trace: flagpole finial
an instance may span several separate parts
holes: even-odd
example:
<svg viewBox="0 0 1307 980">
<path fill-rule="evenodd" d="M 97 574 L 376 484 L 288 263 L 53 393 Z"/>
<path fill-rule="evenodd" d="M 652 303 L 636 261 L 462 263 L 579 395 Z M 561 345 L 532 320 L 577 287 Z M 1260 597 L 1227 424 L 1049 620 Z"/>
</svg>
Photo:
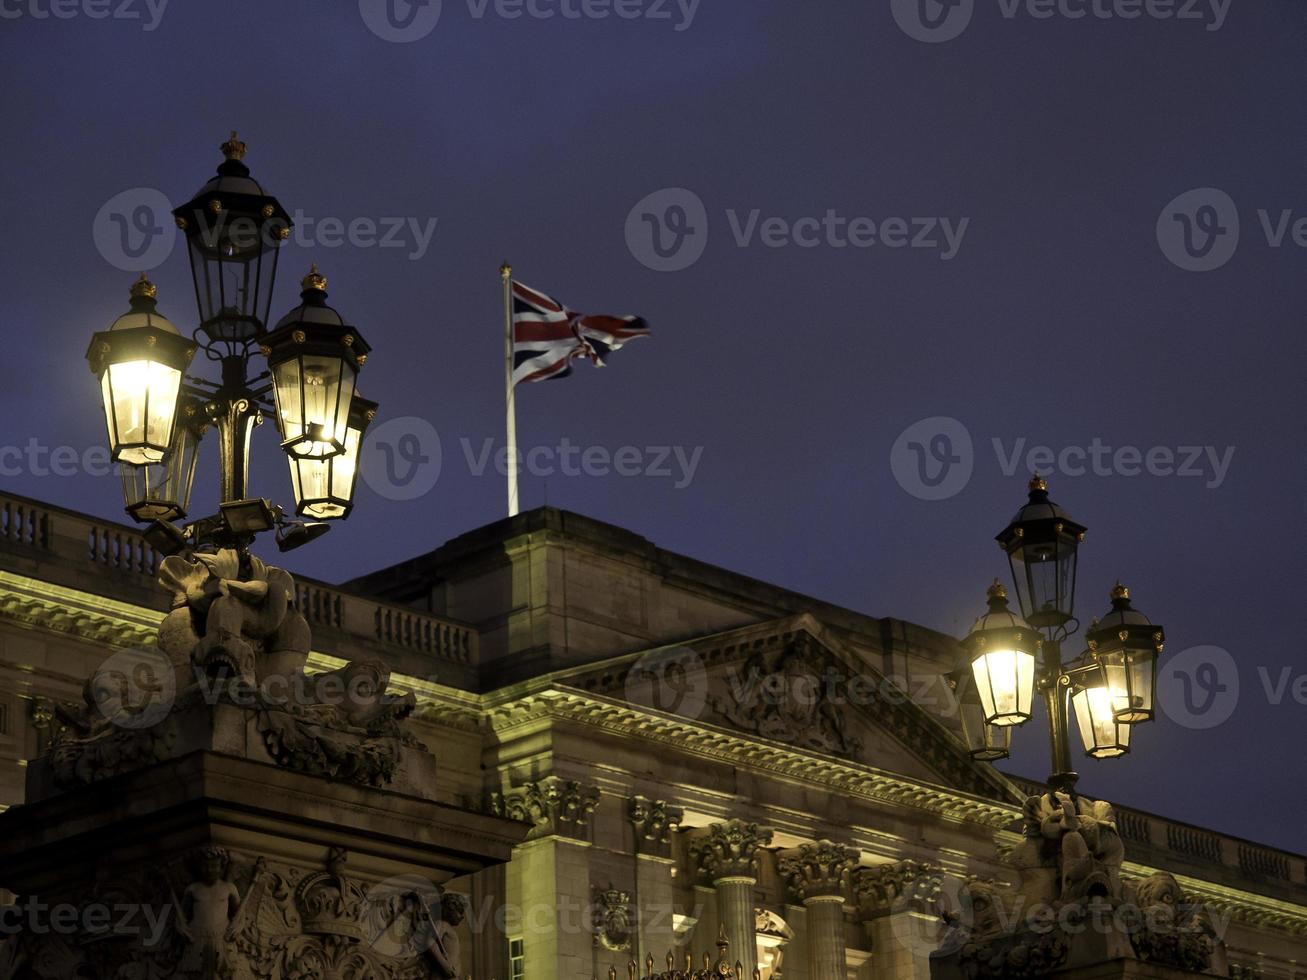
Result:
<svg viewBox="0 0 1307 980">
<path fill-rule="evenodd" d="M 512 277 L 512 267 L 506 260 L 500 267 L 501 278 L 506 280 Z"/>
</svg>

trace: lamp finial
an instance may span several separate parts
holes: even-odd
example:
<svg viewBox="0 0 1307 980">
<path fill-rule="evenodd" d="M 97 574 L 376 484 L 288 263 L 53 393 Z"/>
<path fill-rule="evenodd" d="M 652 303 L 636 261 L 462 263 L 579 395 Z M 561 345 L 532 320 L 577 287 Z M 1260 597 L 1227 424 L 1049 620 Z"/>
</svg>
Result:
<svg viewBox="0 0 1307 980">
<path fill-rule="evenodd" d="M 318 270 L 316 263 L 313 263 L 308 274 L 304 278 L 301 282 L 302 291 L 309 292 L 309 291 L 327 293 L 327 279 Z"/>
<path fill-rule="evenodd" d="M 133 299 L 140 298 L 154 299 L 157 295 L 157 288 L 148 278 L 146 272 L 141 272 L 137 281 L 134 282 L 130 290 L 130 295 Z"/>
<path fill-rule="evenodd" d="M 1130 600 L 1130 589 L 1119 580 L 1111 591 L 1110 596 L 1112 600 Z"/>
<path fill-rule="evenodd" d="M 1031 492 L 1046 492 L 1048 488 L 1046 479 L 1035 470 L 1029 482 L 1028 487 Z"/>
<path fill-rule="evenodd" d="M 242 160 L 246 152 L 246 145 L 243 141 L 239 140 L 236 130 L 232 130 L 229 139 L 219 147 L 226 160 Z"/>
</svg>

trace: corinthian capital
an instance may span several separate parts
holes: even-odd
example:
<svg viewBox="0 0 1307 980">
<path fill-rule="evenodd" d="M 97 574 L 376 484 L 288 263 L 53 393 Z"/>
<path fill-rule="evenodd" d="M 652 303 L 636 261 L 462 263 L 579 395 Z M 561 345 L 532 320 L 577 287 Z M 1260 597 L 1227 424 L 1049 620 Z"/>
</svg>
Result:
<svg viewBox="0 0 1307 980">
<path fill-rule="evenodd" d="M 690 854 L 695 863 L 714 881 L 731 877 L 758 878 L 758 850 L 770 844 L 773 834 L 772 829 L 739 820 L 731 820 L 725 823 L 710 825 L 708 834 L 693 841 L 690 846 Z"/>
<path fill-rule="evenodd" d="M 869 920 L 893 911 L 910 911 L 933 913 L 940 911 L 940 897 L 943 875 L 941 869 L 931 863 L 906 860 L 856 869 L 852 877 L 852 890 L 863 920 Z"/>
<path fill-rule="evenodd" d="M 504 792 L 491 793 L 490 810 L 493 814 L 532 824 L 527 840 L 554 835 L 589 841 L 591 832 L 591 817 L 600 797 L 598 788 L 550 775 L 542 780 L 534 780 Z"/>
<path fill-rule="evenodd" d="M 794 896 L 801 901 L 817 897 L 842 896 L 845 879 L 858 860 L 860 854 L 856 849 L 826 840 L 804 845 L 782 855 L 779 862 L 779 869 Z"/>
<path fill-rule="evenodd" d="M 628 810 L 628 816 L 633 826 L 637 853 L 666 857 L 670 854 L 672 832 L 676 830 L 683 816 L 683 810 L 668 804 L 662 800 L 652 800 L 638 795 L 631 798 Z"/>
</svg>

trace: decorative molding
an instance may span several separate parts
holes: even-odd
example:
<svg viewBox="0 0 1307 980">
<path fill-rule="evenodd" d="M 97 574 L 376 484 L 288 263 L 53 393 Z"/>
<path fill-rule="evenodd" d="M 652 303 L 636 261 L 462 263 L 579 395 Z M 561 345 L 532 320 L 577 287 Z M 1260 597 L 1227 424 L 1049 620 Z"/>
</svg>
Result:
<svg viewBox="0 0 1307 980">
<path fill-rule="evenodd" d="M 595 886 L 593 890 L 595 907 L 595 947 L 611 951 L 629 951 L 632 947 L 632 913 L 630 893 L 619 890 L 610 883 L 606 889 Z"/>
<path fill-rule="evenodd" d="M 848 689 L 849 673 L 832 654 L 809 633 L 800 630 L 786 635 L 786 643 L 779 651 L 765 650 L 753 652 L 743 664 L 743 683 L 731 684 L 727 699 L 709 695 L 708 704 L 719 717 L 735 727 L 760 737 L 804 747 L 843 758 L 856 759 L 862 755 L 862 743 L 850 734 L 846 709 L 830 697 L 831 682 Z"/>
<path fill-rule="evenodd" d="M 533 840 L 550 836 L 566 837 L 589 843 L 592 836 L 592 816 L 601 796 L 600 789 L 551 775 L 540 780 L 533 780 L 503 792 L 491 793 L 489 809 L 492 814 L 533 825 L 526 840 Z"/>
<path fill-rule="evenodd" d="M 679 826 L 684 814 L 682 809 L 671 806 L 664 800 L 651 800 L 638 794 L 630 799 L 628 809 L 628 818 L 633 827 L 636 853 L 669 858 L 671 851 L 671 835 Z"/>
<path fill-rule="evenodd" d="M 856 865 L 860 855 L 857 849 L 826 840 L 813 843 L 806 843 L 791 851 L 783 852 L 778 861 L 779 871 L 788 884 L 791 895 L 797 900 L 806 903 L 809 899 L 842 896 L 849 873 Z"/>
<path fill-rule="evenodd" d="M 756 823 L 734 819 L 726 822 L 711 825 L 705 834 L 692 840 L 690 844 L 690 855 L 694 863 L 712 881 L 735 877 L 757 879 L 759 870 L 758 850 L 771 844 L 773 831 Z"/>
</svg>

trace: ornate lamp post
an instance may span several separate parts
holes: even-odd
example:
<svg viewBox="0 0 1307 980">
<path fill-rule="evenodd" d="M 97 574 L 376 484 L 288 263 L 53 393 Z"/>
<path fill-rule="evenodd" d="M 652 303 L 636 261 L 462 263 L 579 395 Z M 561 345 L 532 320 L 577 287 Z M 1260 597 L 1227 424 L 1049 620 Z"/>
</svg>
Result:
<svg viewBox="0 0 1307 980">
<path fill-rule="evenodd" d="M 146 538 L 164 554 L 189 548 L 235 548 L 243 554 L 258 533 L 276 528 L 279 548 L 286 551 L 320 535 L 330 526 L 318 522 L 346 518 L 352 507 L 362 436 L 378 406 L 357 393 L 357 377 L 370 349 L 359 332 L 326 303 L 327 281 L 314 266 L 302 283 L 301 303 L 269 330 L 268 324 L 280 248 L 289 236 L 290 220 L 284 208 L 253 179 L 243 160 L 247 147 L 234 134 L 221 148 L 225 158 L 215 176 L 173 214 L 187 242 L 200 325 L 188 339 L 158 311 L 156 287 L 143 274 L 131 289 L 131 309 L 93 337 L 86 357 L 100 381 L 112 458 L 120 464 L 127 513 L 147 525 Z M 276 421 L 289 460 L 297 514 L 315 523 L 288 521 L 282 508 L 248 493 L 248 472 L 251 432 L 270 414 Z M 219 453 L 219 514 L 176 526 L 187 514 L 201 436 L 208 425 L 215 427 Z M 187 373 L 197 351 L 218 365 L 219 381 Z M 266 357 L 269 369 L 255 374 L 255 356 Z"/>
<path fill-rule="evenodd" d="M 1008 609 L 1007 591 L 997 580 L 989 591 L 989 608 L 963 641 L 967 661 L 949 679 L 960 692 L 965 737 L 973 757 L 992 760 L 1007 756 L 1011 729 L 1030 720 L 1033 696 L 1042 695 L 1049 719 L 1052 762 L 1049 789 L 1073 795 L 1078 776 L 1072 764 L 1071 716 L 1076 718 L 1087 756 L 1108 759 L 1128 753 L 1132 726 L 1152 720 L 1157 657 L 1162 650 L 1163 631 L 1131 606 L 1128 589 L 1118 583 L 1112 594 L 1112 609 L 1088 629 L 1086 650 L 1070 661 L 1063 661 L 1062 644 L 1079 629 L 1074 610 L 1078 549 L 1087 530 L 1049 498 L 1046 481 L 1037 474 L 1029 483 L 1029 500 L 996 539 L 1007 555 L 1022 615 Z"/>
</svg>

